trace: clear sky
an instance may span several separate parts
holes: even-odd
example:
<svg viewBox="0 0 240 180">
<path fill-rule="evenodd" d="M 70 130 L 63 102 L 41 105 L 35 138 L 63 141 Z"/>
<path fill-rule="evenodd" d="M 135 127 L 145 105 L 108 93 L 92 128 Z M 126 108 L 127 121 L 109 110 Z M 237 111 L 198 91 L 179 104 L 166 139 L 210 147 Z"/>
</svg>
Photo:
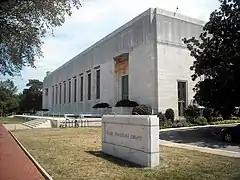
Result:
<svg viewBox="0 0 240 180">
<path fill-rule="evenodd" d="M 36 61 L 36 69 L 28 68 L 24 68 L 22 72 L 22 76 L 13 78 L 14 82 L 18 86 L 18 90 L 22 91 L 29 79 L 38 79 L 42 81 L 47 71 L 52 71 L 60 66 L 102 38 L 133 18 L 151 7 L 157 7 L 175 12 L 177 5 L 179 9 L 176 12 L 189 16 L 207 21 L 211 12 L 219 7 L 218 0 L 144 0 L 85 0 L 82 1 L 83 7 L 78 10 L 74 10 L 72 16 L 67 18 L 63 26 L 56 29 L 53 36 L 47 36 L 44 40 L 44 44 L 42 47 L 44 57 Z"/>
</svg>

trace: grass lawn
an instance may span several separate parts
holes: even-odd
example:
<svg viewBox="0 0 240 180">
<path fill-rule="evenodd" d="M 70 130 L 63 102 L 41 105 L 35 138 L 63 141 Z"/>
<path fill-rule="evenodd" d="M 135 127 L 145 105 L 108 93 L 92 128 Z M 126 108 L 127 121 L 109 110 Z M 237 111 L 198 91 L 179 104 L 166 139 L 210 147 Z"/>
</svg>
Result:
<svg viewBox="0 0 240 180">
<path fill-rule="evenodd" d="M 165 179 L 171 179 L 176 180 L 181 179 L 192 180 L 190 179 L 201 180 L 205 179 L 209 180 L 213 179 L 215 180 L 240 179 L 240 159 L 207 154 L 195 151 L 160 146 L 160 166 L 151 170 L 148 168 L 139 168 L 130 163 L 105 155 L 101 153 L 101 128 L 79 128 L 59 129 L 36 129 L 16 131 L 14 133 L 17 137 L 35 158 L 55 180 L 61 180 L 70 179 L 74 180 L 81 179 L 93 179 L 97 180 L 116 179 L 137 179 L 142 180 Z"/>
<path fill-rule="evenodd" d="M 2 117 L 0 117 L 0 121 L 4 124 L 20 124 L 24 122 L 26 122 L 26 120 L 17 118 Z"/>
</svg>

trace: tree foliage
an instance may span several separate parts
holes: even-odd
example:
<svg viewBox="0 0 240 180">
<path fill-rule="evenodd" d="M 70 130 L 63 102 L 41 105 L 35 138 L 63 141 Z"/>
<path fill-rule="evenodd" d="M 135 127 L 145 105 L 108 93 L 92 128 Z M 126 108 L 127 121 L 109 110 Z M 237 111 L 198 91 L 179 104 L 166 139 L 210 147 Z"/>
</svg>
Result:
<svg viewBox="0 0 240 180">
<path fill-rule="evenodd" d="M 0 81 L 0 111 L 1 115 L 6 114 L 8 114 L 12 112 L 12 111 L 16 111 L 16 110 L 19 106 L 19 99 L 17 94 L 17 89 L 13 82 L 14 81 L 8 80 L 4 81 Z"/>
<path fill-rule="evenodd" d="M 21 97 L 20 107 L 22 112 L 30 112 L 30 111 L 34 113 L 35 112 L 42 109 L 42 92 L 43 84 L 41 81 L 34 79 L 31 80 L 30 79 L 26 86 L 29 88 L 24 89 L 22 94 Z"/>
<path fill-rule="evenodd" d="M 42 56 L 41 46 L 43 43 L 42 38 L 45 37 L 47 32 L 53 32 L 54 28 L 63 24 L 65 20 L 66 15 L 71 15 L 73 6 L 78 9 L 81 5 L 79 0 L 2 0 L 0 3 L 0 72 L 4 75 L 8 74 L 8 75 L 12 76 L 16 73 L 20 72 L 24 66 L 29 66 L 34 67 L 34 62 L 36 58 Z"/>
<path fill-rule="evenodd" d="M 187 46 L 195 60 L 190 69 L 195 71 L 191 78 L 195 80 L 200 77 L 204 77 L 204 80 L 197 83 L 194 89 L 196 92 L 195 98 L 199 104 L 204 105 L 202 106 L 213 108 L 221 113 L 225 117 L 230 115 L 234 110 L 235 106 L 240 106 L 240 84 L 237 82 L 240 78 L 240 0 L 219 0 L 221 4 L 219 9 L 211 13 L 210 19 L 203 28 L 203 32 L 197 40 L 195 37 L 188 39 L 184 39 L 184 42 Z"/>
<path fill-rule="evenodd" d="M 184 117 L 186 118 L 187 122 L 189 122 L 193 124 L 194 124 L 195 119 L 200 116 L 200 109 L 195 105 L 189 105 L 184 111 Z"/>
</svg>

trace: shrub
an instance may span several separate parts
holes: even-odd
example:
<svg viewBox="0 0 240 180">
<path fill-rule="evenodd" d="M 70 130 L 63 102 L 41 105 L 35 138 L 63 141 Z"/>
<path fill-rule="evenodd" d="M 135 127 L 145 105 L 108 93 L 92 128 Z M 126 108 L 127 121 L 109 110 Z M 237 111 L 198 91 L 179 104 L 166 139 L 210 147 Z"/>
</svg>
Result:
<svg viewBox="0 0 240 180">
<path fill-rule="evenodd" d="M 173 123 L 172 127 L 174 128 L 183 127 L 188 127 L 192 125 L 185 120 L 177 120 Z"/>
<path fill-rule="evenodd" d="M 150 107 L 146 105 L 141 105 L 134 107 L 132 113 L 134 115 L 151 115 L 152 114 L 152 110 L 151 107 Z"/>
<path fill-rule="evenodd" d="M 159 125 L 161 129 L 168 128 L 173 128 L 188 127 L 192 125 L 184 120 L 177 120 L 173 122 L 175 123 L 172 123 L 169 119 L 168 121 L 165 117 L 165 120 L 161 120 L 159 121 Z M 161 112 L 161 116 L 163 115 Z"/>
<path fill-rule="evenodd" d="M 227 124 L 240 123 L 240 120 L 224 120 L 222 121 L 218 121 L 210 123 L 214 125 L 223 124 Z"/>
<path fill-rule="evenodd" d="M 230 120 L 239 120 L 239 117 L 233 116 L 232 117 L 231 115 Z"/>
<path fill-rule="evenodd" d="M 203 111 L 203 118 L 204 116 L 207 120 L 209 124 L 210 123 L 212 119 L 213 114 L 213 110 L 210 108 L 205 108 Z"/>
<path fill-rule="evenodd" d="M 161 129 L 167 128 L 171 128 L 173 125 L 171 121 L 170 120 L 166 120 L 164 121 L 159 121 L 159 125 Z"/>
<path fill-rule="evenodd" d="M 138 102 L 127 100 L 129 99 L 123 99 L 125 100 L 121 100 L 116 103 L 115 107 L 135 107 L 140 105 L 137 103 Z"/>
<path fill-rule="evenodd" d="M 160 111 L 157 115 L 158 119 L 159 117 L 159 122 L 163 121 L 167 121 L 167 119 L 163 113 L 161 112 Z"/>
<path fill-rule="evenodd" d="M 171 120 L 172 124 L 174 121 L 174 113 L 173 109 L 170 108 L 165 111 L 165 117 L 170 120 Z"/>
<path fill-rule="evenodd" d="M 188 106 L 184 111 L 184 117 L 186 118 L 187 122 L 194 123 L 194 120 L 198 117 L 200 116 L 200 112 L 199 108 L 196 107 L 198 106 L 192 105 Z"/>
<path fill-rule="evenodd" d="M 237 109 L 235 115 L 238 117 L 240 117 L 240 109 Z"/>
<path fill-rule="evenodd" d="M 206 118 L 204 117 L 199 117 L 195 119 L 194 124 L 201 125 L 207 125 L 208 123 Z"/>
<path fill-rule="evenodd" d="M 109 104 L 107 103 L 98 103 L 94 105 L 93 108 L 109 108 Z"/>
<path fill-rule="evenodd" d="M 221 117 L 212 117 L 211 120 L 211 122 L 214 122 L 223 121 L 223 118 Z"/>
</svg>

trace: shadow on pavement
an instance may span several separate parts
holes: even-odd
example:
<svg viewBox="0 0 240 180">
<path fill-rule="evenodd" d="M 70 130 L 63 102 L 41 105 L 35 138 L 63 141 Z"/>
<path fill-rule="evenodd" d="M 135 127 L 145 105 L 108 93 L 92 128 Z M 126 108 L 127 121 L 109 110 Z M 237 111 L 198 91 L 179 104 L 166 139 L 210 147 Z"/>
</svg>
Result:
<svg viewBox="0 0 240 180">
<path fill-rule="evenodd" d="M 203 147 L 216 148 L 232 151 L 240 152 L 240 144 L 230 143 L 226 143 L 222 141 L 220 135 L 214 135 L 211 133 L 216 132 L 220 132 L 220 130 L 224 127 L 203 127 L 199 128 L 193 129 L 175 130 L 160 132 L 159 137 L 160 139 L 177 143 L 182 143 L 195 145 Z"/>
</svg>

